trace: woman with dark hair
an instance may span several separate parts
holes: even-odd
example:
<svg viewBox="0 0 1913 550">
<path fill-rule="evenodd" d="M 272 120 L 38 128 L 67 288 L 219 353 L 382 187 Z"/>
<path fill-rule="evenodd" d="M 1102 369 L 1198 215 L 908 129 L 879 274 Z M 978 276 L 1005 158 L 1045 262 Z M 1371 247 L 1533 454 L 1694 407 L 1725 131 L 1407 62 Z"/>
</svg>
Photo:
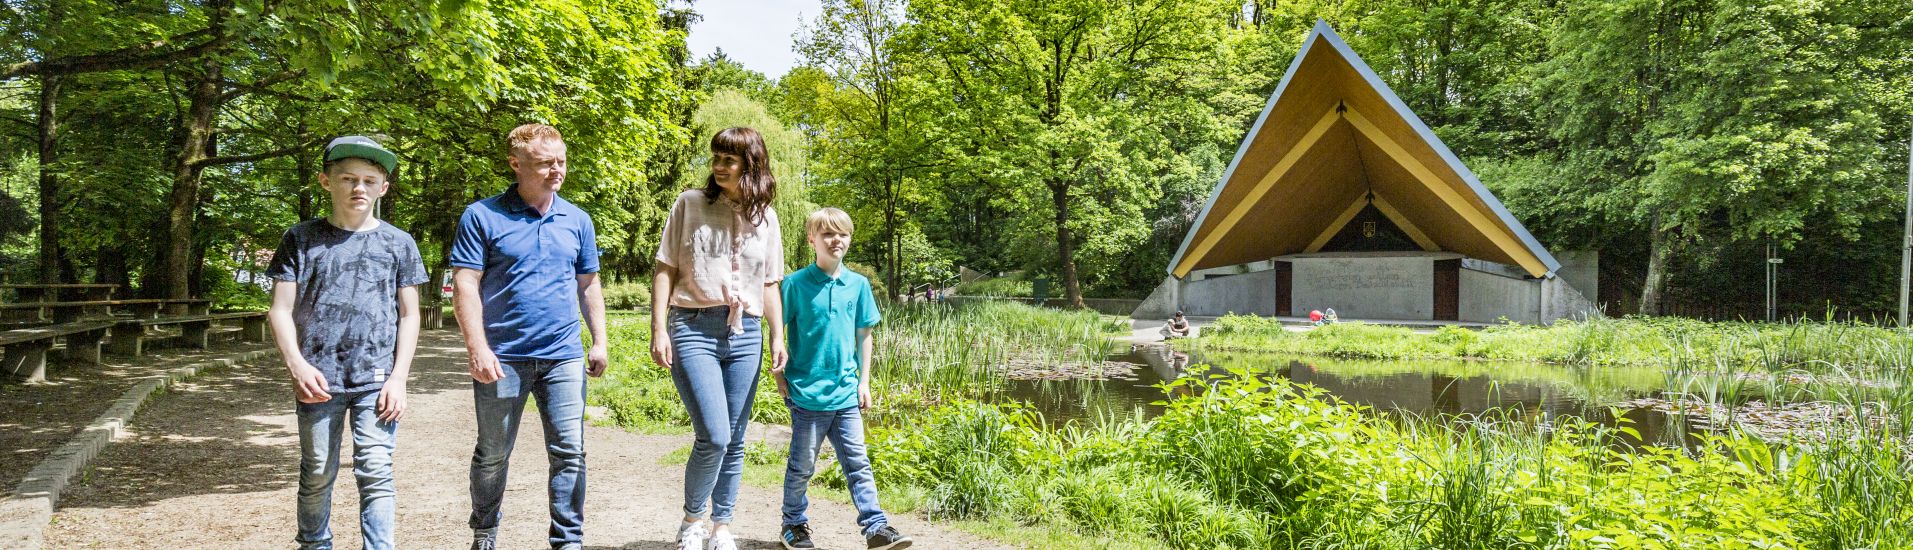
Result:
<svg viewBox="0 0 1913 550">
<path fill-rule="evenodd" d="M 770 339 L 774 364 L 781 367 L 788 357 L 783 336 L 781 286 L 785 264 L 778 218 L 770 206 L 777 189 L 764 142 L 756 130 L 736 126 L 717 133 L 711 140 L 710 174 L 704 187 L 680 193 L 664 225 L 653 283 L 651 353 L 655 362 L 669 370 L 695 430 L 695 443 L 687 464 L 683 523 L 679 526 L 678 548 L 692 550 L 735 550 L 735 538 L 729 529 L 742 472 L 745 434 L 758 381 L 764 338 Z"/>
</svg>

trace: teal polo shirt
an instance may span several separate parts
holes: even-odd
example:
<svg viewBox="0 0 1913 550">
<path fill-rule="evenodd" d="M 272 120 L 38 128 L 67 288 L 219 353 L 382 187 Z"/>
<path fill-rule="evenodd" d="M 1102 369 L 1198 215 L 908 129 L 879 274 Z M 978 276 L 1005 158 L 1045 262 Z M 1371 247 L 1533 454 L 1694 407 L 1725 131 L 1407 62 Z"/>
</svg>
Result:
<svg viewBox="0 0 1913 550">
<path fill-rule="evenodd" d="M 782 287 L 783 311 L 789 356 L 785 372 L 791 399 L 798 407 L 813 411 L 835 411 L 857 406 L 861 369 L 858 359 L 857 330 L 877 325 L 881 319 L 868 279 L 846 267 L 840 267 L 838 276 L 833 278 L 814 264 L 785 277 Z"/>
</svg>

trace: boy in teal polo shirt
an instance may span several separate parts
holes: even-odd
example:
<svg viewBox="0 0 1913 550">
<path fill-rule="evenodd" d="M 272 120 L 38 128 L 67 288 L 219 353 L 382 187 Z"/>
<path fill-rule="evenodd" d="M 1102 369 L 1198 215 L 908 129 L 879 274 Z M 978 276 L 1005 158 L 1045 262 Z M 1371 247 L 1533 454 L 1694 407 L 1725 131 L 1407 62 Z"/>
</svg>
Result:
<svg viewBox="0 0 1913 550">
<path fill-rule="evenodd" d="M 782 286 L 783 310 L 790 358 L 784 368 L 772 370 L 792 415 L 792 434 L 784 486 L 782 544 L 787 549 L 814 548 L 805 515 L 808 505 L 806 489 L 815 469 L 817 450 L 826 437 L 832 443 L 845 476 L 868 549 L 900 549 L 909 547 L 912 541 L 889 526 L 878 501 L 874 478 L 865 445 L 861 411 L 872 404 L 870 385 L 871 331 L 881 319 L 868 279 L 844 267 L 843 258 L 851 242 L 853 224 L 845 211 L 828 207 L 812 213 L 805 222 L 807 241 L 815 253 L 815 263 L 786 277 Z"/>
</svg>

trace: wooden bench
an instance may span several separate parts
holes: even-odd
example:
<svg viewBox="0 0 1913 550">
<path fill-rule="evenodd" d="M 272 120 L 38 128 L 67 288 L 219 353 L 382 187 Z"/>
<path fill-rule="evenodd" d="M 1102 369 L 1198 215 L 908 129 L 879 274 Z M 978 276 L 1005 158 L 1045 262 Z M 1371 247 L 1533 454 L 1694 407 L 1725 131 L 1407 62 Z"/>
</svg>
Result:
<svg viewBox="0 0 1913 550">
<path fill-rule="evenodd" d="M 0 312 L 7 313 L 14 322 L 33 323 L 47 322 L 48 318 L 43 313 L 49 311 L 53 313 L 50 319 L 58 324 L 88 318 L 113 316 L 118 315 L 136 318 L 156 318 L 166 309 L 175 309 L 174 313 L 193 314 L 206 314 L 211 301 L 203 299 L 125 299 L 121 300 L 70 301 L 64 302 L 25 302 L 0 304 Z"/>
<path fill-rule="evenodd" d="M 203 349 L 209 346 L 209 335 L 213 332 L 214 324 L 219 321 L 238 320 L 242 322 L 240 330 L 242 339 L 252 342 L 263 342 L 267 340 L 267 319 L 265 311 L 238 311 L 234 312 L 207 313 L 146 318 L 123 319 L 115 321 L 111 330 L 111 340 L 108 348 L 112 353 L 137 357 L 143 354 L 148 339 L 167 336 L 148 334 L 147 327 L 179 326 L 182 332 L 177 337 L 189 347 Z"/>
<path fill-rule="evenodd" d="M 59 283 L 57 284 L 0 284 L 0 290 L 9 290 L 13 292 L 16 302 L 47 302 L 60 301 L 62 295 L 76 297 L 80 300 L 94 301 L 110 299 L 112 294 L 120 285 L 103 283 Z"/>
<path fill-rule="evenodd" d="M 109 320 L 85 320 L 41 327 L 11 330 L 0 332 L 0 347 L 4 347 L 3 363 L 7 371 L 16 376 L 24 376 L 29 383 L 45 381 L 46 355 L 54 345 L 56 339 L 65 338 L 65 358 L 95 364 L 100 362 L 101 340 L 115 323 Z"/>
</svg>

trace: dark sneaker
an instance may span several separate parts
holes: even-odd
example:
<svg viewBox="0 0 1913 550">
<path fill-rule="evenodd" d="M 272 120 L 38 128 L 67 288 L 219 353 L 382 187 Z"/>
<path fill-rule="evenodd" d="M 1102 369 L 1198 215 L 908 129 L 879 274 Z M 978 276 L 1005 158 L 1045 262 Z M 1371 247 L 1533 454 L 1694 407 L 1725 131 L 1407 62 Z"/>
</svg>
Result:
<svg viewBox="0 0 1913 550">
<path fill-rule="evenodd" d="M 781 539 L 782 547 L 788 550 L 809 549 L 816 548 L 811 539 L 810 532 L 807 524 L 783 525 Z"/>
<path fill-rule="evenodd" d="M 866 538 L 867 546 L 870 550 L 899 550 L 910 547 L 912 543 L 911 539 L 901 534 L 893 528 L 887 525 Z"/>
<path fill-rule="evenodd" d="M 496 550 L 496 541 L 495 536 L 476 536 L 470 546 L 470 550 Z"/>
</svg>

